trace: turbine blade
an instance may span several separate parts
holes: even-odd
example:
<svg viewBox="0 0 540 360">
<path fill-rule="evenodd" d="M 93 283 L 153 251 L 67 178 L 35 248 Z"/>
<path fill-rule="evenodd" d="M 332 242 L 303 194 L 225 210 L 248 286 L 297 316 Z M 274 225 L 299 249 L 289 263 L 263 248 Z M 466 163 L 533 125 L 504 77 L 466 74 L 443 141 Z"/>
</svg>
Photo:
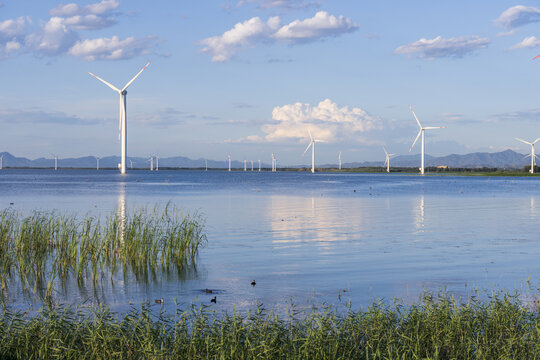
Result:
<svg viewBox="0 0 540 360">
<path fill-rule="evenodd" d="M 387 156 L 384 163 L 384 166 L 386 166 L 389 160 L 389 159 Z"/>
<path fill-rule="evenodd" d="M 540 137 L 536 139 L 533 143 L 534 144 L 540 140 Z"/>
<path fill-rule="evenodd" d="M 423 130 L 421 129 L 418 134 L 411 147 L 409 151 L 409 153 L 411 152 L 413 148 L 420 136 Z"/>
<path fill-rule="evenodd" d="M 528 145 L 532 145 L 532 143 L 526 141 L 518 138 L 515 138 L 515 140 L 519 141 Z"/>
<path fill-rule="evenodd" d="M 411 105 L 409 105 L 410 107 L 410 109 L 419 126 L 421 129 L 422 127 L 422 126 L 414 111 L 413 110 Z"/>
<path fill-rule="evenodd" d="M 88 72 L 91 75 L 105 84 L 115 91 L 120 93 L 121 91 L 117 88 L 111 84 L 97 76 L 92 73 Z"/>
<path fill-rule="evenodd" d="M 127 89 L 140 74 L 145 70 L 148 65 L 149 67 L 150 61 L 132 78 L 127 84 L 126 84 L 122 90 L 123 91 Z"/>
<path fill-rule="evenodd" d="M 383 147 L 383 151 L 384 151 L 386 156 L 388 156 L 388 152 L 386 151 L 385 147 Z"/>
<path fill-rule="evenodd" d="M 308 131 L 310 138 L 310 140 L 313 141 L 313 138 L 311 133 L 308 127 Z"/>
<path fill-rule="evenodd" d="M 438 127 L 425 127 L 422 129 L 427 130 L 437 129 L 446 128 L 445 126 L 442 126 Z"/>
<path fill-rule="evenodd" d="M 305 154 L 313 144 L 313 142 L 310 142 L 306 149 L 302 155 L 303 157 Z"/>
</svg>

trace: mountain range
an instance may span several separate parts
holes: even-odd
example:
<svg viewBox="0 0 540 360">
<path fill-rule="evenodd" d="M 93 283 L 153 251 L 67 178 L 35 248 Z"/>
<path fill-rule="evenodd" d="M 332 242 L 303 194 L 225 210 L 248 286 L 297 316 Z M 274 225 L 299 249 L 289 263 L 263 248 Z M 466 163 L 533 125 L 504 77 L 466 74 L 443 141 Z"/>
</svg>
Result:
<svg viewBox="0 0 540 360">
<path fill-rule="evenodd" d="M 479 152 L 461 155 L 455 154 L 439 157 L 425 156 L 426 167 L 435 166 L 447 166 L 451 168 L 479 168 L 484 167 L 509 169 L 521 168 L 531 163 L 523 154 L 508 150 L 493 153 Z M 181 156 L 159 158 L 159 167 L 164 168 L 204 168 L 207 159 L 209 168 L 228 168 L 227 160 L 217 161 L 203 158 L 193 159 Z M 24 157 L 17 157 L 7 152 L 1 152 L 2 164 L 4 168 L 54 168 L 54 158 L 40 158 L 32 160 Z M 75 158 L 58 158 L 58 168 L 96 168 L 96 158 L 92 156 Z M 420 154 L 413 155 L 400 155 L 391 159 L 391 166 L 400 167 L 418 167 L 420 163 Z M 148 158 L 134 157 L 128 157 L 128 168 L 149 168 L 150 162 Z M 342 168 L 363 167 L 380 167 L 384 165 L 384 161 L 369 161 L 365 162 L 351 162 L 342 164 Z M 100 168 L 116 168 L 120 160 L 120 156 L 109 156 L 99 159 Z M 243 161 L 231 161 L 231 168 L 243 168 Z M 324 164 L 316 167 L 324 168 L 337 167 L 337 164 Z M 307 167 L 307 165 L 294 165 L 287 168 L 300 168 Z M 263 163 L 262 168 L 269 168 L 271 164 Z M 254 161 L 254 168 L 258 169 L 258 163 Z M 249 160 L 246 167 L 251 168 L 251 164 Z"/>
</svg>

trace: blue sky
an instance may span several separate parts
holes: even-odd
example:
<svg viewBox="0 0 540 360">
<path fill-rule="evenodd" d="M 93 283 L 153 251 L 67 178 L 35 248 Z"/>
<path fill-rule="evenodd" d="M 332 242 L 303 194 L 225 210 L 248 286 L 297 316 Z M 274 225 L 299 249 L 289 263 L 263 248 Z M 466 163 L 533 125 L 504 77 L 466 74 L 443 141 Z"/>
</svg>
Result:
<svg viewBox="0 0 540 360">
<path fill-rule="evenodd" d="M 531 60 L 540 53 L 540 1 L 406 1 L 276 0 L 168 1 L 111 0 L 70 2 L 0 0 L 0 54 L 2 85 L 0 89 L 0 150 L 32 158 L 58 153 L 60 157 L 118 155 L 118 95 L 87 74 L 89 70 L 120 88 L 151 59 L 152 63 L 128 89 L 128 156 L 144 156 L 158 152 L 162 157 L 178 155 L 224 160 L 229 152 L 234 159 L 270 161 L 270 152 L 276 152 L 280 165 L 310 163 L 310 158 L 300 157 L 308 142 L 307 127 L 322 143 L 317 145 L 317 163 L 336 162 L 340 150 L 344 161 L 384 160 L 383 145 L 392 153 L 407 154 L 418 129 L 408 107 L 410 103 L 425 126 L 447 126 L 427 133 L 427 153 L 433 155 L 512 149 L 525 153 L 528 149 L 513 138 L 518 137 L 531 141 L 540 136 L 540 60 Z"/>
</svg>

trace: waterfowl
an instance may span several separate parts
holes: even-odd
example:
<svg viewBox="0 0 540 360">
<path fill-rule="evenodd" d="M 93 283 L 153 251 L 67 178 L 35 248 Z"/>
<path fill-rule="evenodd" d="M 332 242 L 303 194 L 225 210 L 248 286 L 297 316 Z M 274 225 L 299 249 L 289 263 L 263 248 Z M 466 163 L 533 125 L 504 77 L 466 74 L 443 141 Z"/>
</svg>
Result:
<svg viewBox="0 0 540 360">
<path fill-rule="evenodd" d="M 254 279 L 251 283 L 251 286 L 255 286 L 256 285 L 256 281 Z"/>
<path fill-rule="evenodd" d="M 213 290 L 209 289 L 205 289 L 205 293 L 213 293 Z"/>
<path fill-rule="evenodd" d="M 164 303 L 164 299 L 162 298 L 160 299 L 155 300 L 155 303 L 159 304 L 163 304 Z"/>
<path fill-rule="evenodd" d="M 212 303 L 217 303 L 217 300 L 215 295 L 214 298 L 213 298 L 209 301 Z"/>
</svg>

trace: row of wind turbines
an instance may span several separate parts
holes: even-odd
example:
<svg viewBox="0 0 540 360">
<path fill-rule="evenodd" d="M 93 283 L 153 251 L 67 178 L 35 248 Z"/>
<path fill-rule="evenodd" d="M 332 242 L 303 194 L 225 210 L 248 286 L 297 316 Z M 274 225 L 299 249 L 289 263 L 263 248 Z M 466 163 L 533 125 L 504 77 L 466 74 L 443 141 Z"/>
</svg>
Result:
<svg viewBox="0 0 540 360">
<path fill-rule="evenodd" d="M 97 79 L 119 94 L 119 137 L 121 144 L 121 162 L 118 166 L 122 175 L 126 173 L 127 145 L 127 89 L 141 74 L 152 62 L 149 61 L 125 86 L 120 89 L 90 72 L 88 73 Z M 421 161 L 420 174 L 425 174 L 425 131 L 446 128 L 443 126 L 423 126 L 419 120 L 411 106 L 409 106 L 412 113 L 419 127 L 419 131 L 409 151 L 411 152 L 420 137 L 421 137 Z M 308 130 L 310 141 L 302 156 L 304 156 L 311 147 L 312 153 L 312 161 L 311 172 L 315 173 L 315 144 L 324 141 L 313 137 L 310 130 Z M 516 140 L 531 146 L 531 154 L 526 156 L 531 156 L 531 167 L 530 172 L 534 174 L 535 158 L 536 158 L 534 146 L 540 139 L 539 138 L 532 142 L 528 142 L 517 137 Z M 390 172 L 390 158 L 397 155 L 388 153 L 384 147 L 385 157 L 385 165 L 387 168 L 387 172 Z M 275 172 L 277 168 L 277 159 L 272 152 L 272 172 Z M 228 170 L 231 171 L 231 156 L 228 154 Z M 156 170 L 159 170 L 159 158 L 156 154 Z M 150 169 L 153 170 L 153 156 L 149 158 L 150 164 Z M 338 158 L 339 164 L 339 169 L 341 169 L 341 151 Z M 55 171 L 57 168 L 57 156 L 55 156 Z M 246 160 L 244 160 L 244 171 L 246 171 Z M 2 167 L 2 158 L 0 158 L 0 170 Z M 97 158 L 97 167 L 99 170 L 99 158 Z M 259 159 L 259 171 L 261 171 L 261 163 Z M 251 167 L 253 172 L 253 161 L 251 161 Z M 539 58 L 539 55 L 532 60 Z M 206 161 L 206 171 L 208 168 Z M 133 165 L 131 162 L 131 169 Z"/>
</svg>

